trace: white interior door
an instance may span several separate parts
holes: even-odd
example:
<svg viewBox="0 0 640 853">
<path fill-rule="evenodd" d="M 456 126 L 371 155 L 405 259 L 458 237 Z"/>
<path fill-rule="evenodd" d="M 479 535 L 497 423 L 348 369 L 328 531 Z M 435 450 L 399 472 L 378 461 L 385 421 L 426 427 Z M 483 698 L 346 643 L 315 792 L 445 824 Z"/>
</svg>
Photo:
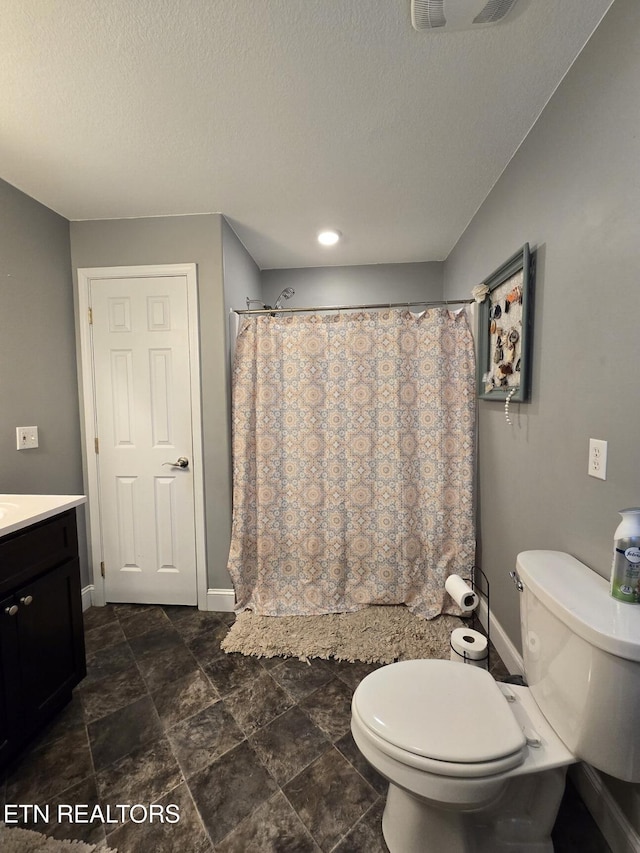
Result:
<svg viewBox="0 0 640 853">
<path fill-rule="evenodd" d="M 196 533 L 194 496 L 192 410 L 189 313 L 186 275 L 137 277 L 97 277 L 89 279 L 88 295 L 91 312 L 94 399 L 97 446 L 97 479 L 105 600 L 111 602 L 197 604 Z"/>
</svg>

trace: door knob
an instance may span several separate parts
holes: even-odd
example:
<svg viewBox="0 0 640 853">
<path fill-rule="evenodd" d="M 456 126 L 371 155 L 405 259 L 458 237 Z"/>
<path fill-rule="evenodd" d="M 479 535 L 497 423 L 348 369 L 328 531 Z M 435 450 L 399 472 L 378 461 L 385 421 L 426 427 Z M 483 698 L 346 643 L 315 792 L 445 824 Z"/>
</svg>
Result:
<svg viewBox="0 0 640 853">
<path fill-rule="evenodd" d="M 189 461 L 187 457 L 181 456 L 176 461 L 172 463 L 168 462 L 163 463 L 163 466 L 177 467 L 183 469 L 187 468 L 189 465 Z"/>
<path fill-rule="evenodd" d="M 23 605 L 28 606 L 32 604 L 33 598 L 31 595 L 27 595 L 20 598 L 20 601 Z"/>
<path fill-rule="evenodd" d="M 15 604 L 12 605 L 5 608 L 5 613 L 10 616 L 14 616 L 17 614 L 19 607 Z"/>
</svg>

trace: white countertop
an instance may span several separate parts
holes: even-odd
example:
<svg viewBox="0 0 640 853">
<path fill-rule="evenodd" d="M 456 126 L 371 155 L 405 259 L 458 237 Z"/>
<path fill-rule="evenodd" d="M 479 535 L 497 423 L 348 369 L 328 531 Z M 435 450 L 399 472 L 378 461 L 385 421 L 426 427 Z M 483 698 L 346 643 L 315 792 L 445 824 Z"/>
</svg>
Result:
<svg viewBox="0 0 640 853">
<path fill-rule="evenodd" d="M 0 537 L 13 532 L 82 504 L 86 502 L 86 496 L 82 495 L 20 495 L 0 494 Z"/>
</svg>

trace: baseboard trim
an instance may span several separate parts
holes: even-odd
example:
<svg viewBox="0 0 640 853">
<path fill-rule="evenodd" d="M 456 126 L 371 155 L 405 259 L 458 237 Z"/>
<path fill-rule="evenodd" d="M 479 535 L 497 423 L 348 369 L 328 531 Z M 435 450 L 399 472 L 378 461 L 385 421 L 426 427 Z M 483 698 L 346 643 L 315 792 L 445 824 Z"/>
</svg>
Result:
<svg viewBox="0 0 640 853">
<path fill-rule="evenodd" d="M 94 585 L 90 584 L 82 588 L 81 592 L 82 602 L 82 608 L 83 612 L 92 606 L 93 600 L 93 595 Z"/>
<path fill-rule="evenodd" d="M 227 589 L 207 589 L 206 611 L 233 612 L 235 605 L 235 592 L 233 588 Z"/>
<path fill-rule="evenodd" d="M 235 605 L 235 592 L 233 588 L 230 589 L 207 589 L 206 607 L 206 611 L 233 612 Z M 90 584 L 82 588 L 81 592 L 82 600 L 82 608 L 83 612 L 93 605 L 93 597 L 94 585 Z"/>
<path fill-rule="evenodd" d="M 569 772 L 574 785 L 613 853 L 636 853 L 640 848 L 640 836 L 631 824 L 611 793 L 603 782 L 598 771 L 589 765 L 580 763 L 571 768 Z"/>
<path fill-rule="evenodd" d="M 478 610 L 478 617 L 486 632 L 489 624 L 490 640 L 510 673 L 517 674 L 523 674 L 524 670 L 523 658 L 504 630 L 492 612 L 487 620 L 487 606 L 485 601 L 481 600 Z"/>
</svg>

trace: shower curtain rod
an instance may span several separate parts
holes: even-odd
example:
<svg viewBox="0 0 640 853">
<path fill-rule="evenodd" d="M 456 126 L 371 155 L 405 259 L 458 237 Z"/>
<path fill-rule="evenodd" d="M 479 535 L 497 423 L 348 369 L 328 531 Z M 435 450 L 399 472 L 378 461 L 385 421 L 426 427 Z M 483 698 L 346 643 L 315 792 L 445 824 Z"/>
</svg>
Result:
<svg viewBox="0 0 640 853">
<path fill-rule="evenodd" d="M 476 300 L 472 299 L 462 299 L 416 302 L 381 303 L 377 304 L 320 306 L 304 307 L 252 309 L 233 309 L 234 313 L 241 315 L 256 315 L 282 313 L 357 310 L 381 309 L 388 308 L 431 307 L 455 305 L 466 305 L 472 303 Z"/>
</svg>

